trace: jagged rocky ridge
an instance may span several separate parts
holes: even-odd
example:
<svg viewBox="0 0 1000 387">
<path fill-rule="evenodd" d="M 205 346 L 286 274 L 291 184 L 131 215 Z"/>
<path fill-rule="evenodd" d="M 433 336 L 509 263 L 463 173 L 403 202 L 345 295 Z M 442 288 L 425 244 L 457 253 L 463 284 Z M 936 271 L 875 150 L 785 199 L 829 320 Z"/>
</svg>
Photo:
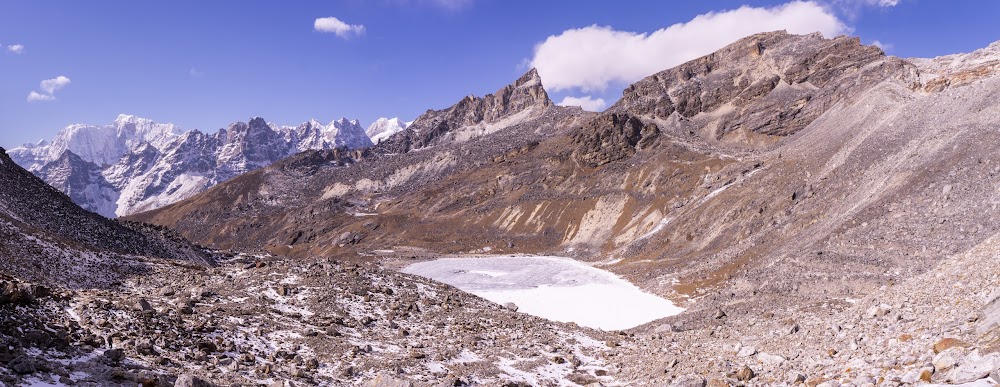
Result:
<svg viewBox="0 0 1000 387">
<path fill-rule="evenodd" d="M 352 149 L 368 147 L 372 144 L 357 121 L 342 119 L 325 125 L 313 120 L 294 127 L 278 127 L 256 117 L 247 122 L 236 122 L 212 135 L 196 130 L 184 132 L 169 124 L 159 124 L 147 119 L 122 114 L 112 124 L 104 126 L 72 125 L 60 132 L 52 143 L 29 144 L 9 151 L 13 159 L 71 197 L 75 202 L 87 209 L 108 217 L 130 214 L 156 208 L 183 199 L 237 175 L 269 165 L 287 156 L 309 149 Z"/>
<path fill-rule="evenodd" d="M 943 382 L 985 377 L 997 366 L 994 305 L 999 275 L 995 266 L 993 192 L 987 183 L 998 167 L 990 155 L 1000 110 L 995 46 L 967 55 L 921 60 L 893 58 L 854 39 L 767 33 L 744 38 L 718 52 L 647 78 L 630 87 L 614 107 L 598 115 L 551 106 L 492 133 L 465 138 L 447 133 L 480 133 L 484 114 L 463 120 L 476 98 L 428 115 L 424 125 L 397 134 L 345 169 L 325 167 L 316 151 L 246 175 L 183 202 L 140 217 L 219 247 L 261 249 L 300 257 L 356 253 L 389 248 L 416 247 L 444 253 L 494 252 L 558 254 L 607 263 L 607 268 L 688 308 L 686 313 L 632 331 L 637 337 L 619 350 L 625 364 L 616 376 L 626 384 L 661 385 L 676 382 L 766 385 L 802 383 L 900 384 L 924 379 Z M 932 292 L 937 283 L 956 283 L 972 292 Z M 950 338 L 965 344 L 947 349 Z"/>
<path fill-rule="evenodd" d="M 441 110 L 429 110 L 419 117 L 400 134 L 389 137 L 381 144 L 383 149 L 393 153 L 403 153 L 413 150 L 443 144 L 459 143 L 490 134 L 514 124 L 530 120 L 538 117 L 553 105 L 542 85 L 541 80 L 534 68 L 513 83 L 483 97 L 468 96 L 449 108 Z"/>
</svg>

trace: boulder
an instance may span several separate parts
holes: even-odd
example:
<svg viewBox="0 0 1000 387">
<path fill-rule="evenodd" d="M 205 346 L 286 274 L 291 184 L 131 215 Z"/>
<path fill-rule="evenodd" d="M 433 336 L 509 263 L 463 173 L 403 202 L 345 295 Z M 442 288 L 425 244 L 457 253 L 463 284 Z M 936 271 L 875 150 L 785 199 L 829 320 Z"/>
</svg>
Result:
<svg viewBox="0 0 1000 387">
<path fill-rule="evenodd" d="M 748 366 L 744 365 L 738 370 L 736 372 L 734 376 L 740 381 L 746 382 L 752 379 L 756 376 L 755 372 Z"/>
<path fill-rule="evenodd" d="M 749 357 L 755 355 L 757 352 L 754 346 L 743 346 L 738 350 L 737 355 L 737 356 L 742 357 Z"/>
<path fill-rule="evenodd" d="M 776 367 L 780 365 L 786 361 L 785 358 L 779 355 L 775 355 L 766 353 L 758 353 L 756 356 L 757 361 L 764 365 L 768 367 Z"/>
<path fill-rule="evenodd" d="M 939 354 L 950 349 L 955 348 L 968 348 L 972 345 L 961 340 L 953 338 L 945 338 L 940 340 L 933 345 L 933 349 L 934 353 Z"/>
<path fill-rule="evenodd" d="M 123 351 L 119 349 L 109 349 L 104 352 L 104 357 L 112 361 L 117 362 L 123 360 L 125 355 Z"/>
<path fill-rule="evenodd" d="M 994 353 L 984 356 L 980 356 L 978 351 L 973 351 L 964 358 L 959 365 L 949 372 L 947 378 L 950 382 L 958 384 L 967 383 L 986 378 L 1000 366 L 1000 354 Z"/>
<path fill-rule="evenodd" d="M 696 375 L 684 375 L 675 380 L 671 385 L 673 387 L 706 387 L 706 380 L 702 376 Z"/>
<path fill-rule="evenodd" d="M 174 384 L 174 387 L 213 387 L 216 385 L 202 379 L 197 376 L 190 374 L 183 374 L 178 376 Z"/>
<path fill-rule="evenodd" d="M 935 368 L 936 372 L 941 373 L 950 370 L 959 364 L 964 358 L 964 350 L 961 348 L 954 348 L 943 351 L 934 357 L 932 362 Z"/>
<path fill-rule="evenodd" d="M 35 362 L 31 359 L 25 356 L 21 356 L 12 360 L 8 365 L 15 373 L 22 375 L 31 374 L 36 372 Z"/>
<path fill-rule="evenodd" d="M 398 378 L 389 374 L 389 373 L 382 371 L 366 386 L 371 387 L 413 387 L 414 385 L 412 382 L 407 380 Z"/>
</svg>

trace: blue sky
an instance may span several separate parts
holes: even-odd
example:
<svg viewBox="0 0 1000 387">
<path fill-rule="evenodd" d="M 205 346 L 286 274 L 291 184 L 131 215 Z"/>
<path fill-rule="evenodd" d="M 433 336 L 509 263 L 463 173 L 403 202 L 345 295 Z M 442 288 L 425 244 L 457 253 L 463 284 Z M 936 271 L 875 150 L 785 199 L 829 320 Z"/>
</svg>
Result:
<svg viewBox="0 0 1000 387">
<path fill-rule="evenodd" d="M 235 121 L 258 115 L 278 124 L 295 125 L 313 117 L 325 122 L 343 116 L 359 119 L 366 125 L 382 115 L 412 120 L 427 109 L 445 108 L 468 94 L 483 95 L 511 82 L 533 64 L 544 64 L 543 80 L 556 102 L 572 97 L 611 104 L 636 75 L 684 58 L 673 52 L 644 67 L 622 68 L 624 59 L 609 64 L 605 74 L 579 73 L 535 56 L 542 42 L 550 55 L 589 54 L 574 48 L 590 36 L 607 37 L 607 44 L 617 47 L 616 38 L 638 41 L 637 50 L 667 49 L 676 43 L 709 50 L 714 43 L 679 33 L 656 42 L 644 35 L 710 13 L 731 12 L 732 17 L 703 20 L 708 31 L 726 30 L 718 23 L 751 24 L 759 21 L 735 10 L 744 5 L 776 12 L 775 23 L 793 23 L 775 10 L 789 5 L 783 1 L 625 1 L 431 0 L 258 1 L 0 1 L 0 146 L 9 147 L 51 136 L 70 123 L 109 123 L 120 113 L 133 114 L 195 130 L 214 131 Z M 1000 39 L 1000 29 L 994 19 L 1000 12 L 1000 1 L 862 0 L 830 0 L 807 3 L 836 20 L 827 30 L 860 36 L 864 43 L 881 42 L 890 54 L 906 57 L 926 57 L 974 50 Z M 347 24 L 364 27 L 341 33 L 316 31 L 316 18 L 334 17 Z M 546 72 L 555 83 L 560 75 L 558 91 L 549 87 Z M 571 60 L 598 65 L 604 58 Z M 714 38 L 733 40 L 721 32 Z"/>
</svg>

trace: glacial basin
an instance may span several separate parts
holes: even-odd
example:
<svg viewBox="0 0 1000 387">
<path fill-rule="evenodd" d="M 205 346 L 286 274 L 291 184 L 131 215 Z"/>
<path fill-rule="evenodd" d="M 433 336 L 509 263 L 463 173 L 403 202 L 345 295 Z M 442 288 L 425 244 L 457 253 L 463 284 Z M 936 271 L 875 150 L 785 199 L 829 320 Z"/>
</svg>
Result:
<svg viewBox="0 0 1000 387">
<path fill-rule="evenodd" d="M 643 291 L 636 286 L 612 273 L 569 258 L 546 256 L 488 256 L 445 258 L 412 264 L 401 271 L 442 282 L 502 305 L 511 302 L 518 306 L 518 311 L 551 320 L 565 322 L 573 322 L 579 325 L 604 330 L 620 330 L 634 327 L 661 318 L 679 314 L 684 310 L 674 305 L 671 301 Z"/>
</svg>

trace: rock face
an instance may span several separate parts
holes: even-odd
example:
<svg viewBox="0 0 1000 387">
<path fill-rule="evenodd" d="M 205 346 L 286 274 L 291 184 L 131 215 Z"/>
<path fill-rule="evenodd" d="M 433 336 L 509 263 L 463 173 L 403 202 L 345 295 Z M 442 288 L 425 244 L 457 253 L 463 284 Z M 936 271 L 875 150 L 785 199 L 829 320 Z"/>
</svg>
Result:
<svg viewBox="0 0 1000 387">
<path fill-rule="evenodd" d="M 182 132 L 170 124 L 158 124 L 146 119 L 122 115 L 111 124 L 104 126 L 73 125 L 61 131 L 53 142 L 22 146 L 10 151 L 12 158 L 69 196 L 84 208 L 110 218 L 157 208 L 181 200 L 240 174 L 266 166 L 292 154 L 311 149 L 362 148 L 373 145 L 358 122 L 344 119 L 325 125 L 313 120 L 296 127 L 276 127 L 257 116 L 246 123 L 236 122 L 214 134 L 206 134 L 197 130 Z"/>
<path fill-rule="evenodd" d="M 628 114 L 610 113 L 601 116 L 585 125 L 573 134 L 573 141 L 576 146 L 576 156 L 582 164 L 592 167 L 596 167 L 629 157 L 634 154 L 636 150 L 650 145 L 660 133 L 656 124 L 644 123 L 639 119 Z"/>
<path fill-rule="evenodd" d="M 50 185 L 58 188 L 75 202 L 85 204 L 87 209 L 102 215 L 113 215 L 116 209 L 115 205 L 120 193 L 102 174 L 103 170 L 96 164 L 84 160 L 68 149 L 58 159 L 45 164 L 34 173 Z"/>
<path fill-rule="evenodd" d="M 917 58 L 911 60 L 921 68 L 921 79 L 923 83 L 923 89 L 928 92 L 940 92 L 952 87 L 958 87 L 1000 74 L 1000 42 L 994 42 L 987 47 L 968 53 L 948 55 L 929 59 Z"/>
<path fill-rule="evenodd" d="M 796 36 L 783 33 L 768 33 L 744 38 L 712 54 L 645 78 L 626 89 L 622 98 L 608 111 L 619 112 L 626 111 L 646 119 L 666 120 L 676 112 L 679 119 L 693 119 L 700 114 L 709 116 L 701 119 L 699 131 L 707 137 L 722 139 L 734 132 L 745 132 L 784 136 L 798 132 L 836 103 L 888 79 L 895 79 L 910 87 L 919 85 L 915 66 L 897 58 L 887 58 L 878 47 L 861 45 L 858 39 L 844 36 L 828 40 L 817 35 Z"/>
<path fill-rule="evenodd" d="M 411 150 L 449 143 L 459 143 L 495 132 L 511 125 L 538 117 L 553 104 L 546 93 L 536 70 L 532 69 L 513 83 L 483 97 L 468 96 L 448 109 L 440 110 L 429 110 L 418 118 L 400 135 L 394 135 L 383 142 L 388 150 L 395 153 L 404 153 Z"/>
</svg>

